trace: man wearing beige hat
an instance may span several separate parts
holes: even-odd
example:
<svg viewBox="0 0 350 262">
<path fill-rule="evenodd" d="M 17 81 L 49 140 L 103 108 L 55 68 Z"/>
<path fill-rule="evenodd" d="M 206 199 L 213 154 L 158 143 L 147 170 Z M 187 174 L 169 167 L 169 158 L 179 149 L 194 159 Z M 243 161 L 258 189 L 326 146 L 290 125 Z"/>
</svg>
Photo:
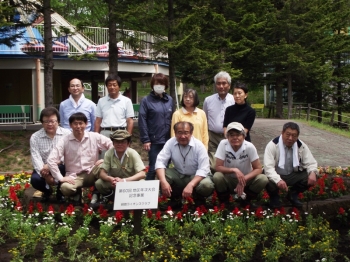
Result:
<svg viewBox="0 0 350 262">
<path fill-rule="evenodd" d="M 145 166 L 138 152 L 128 146 L 131 144 L 131 136 L 127 130 L 118 130 L 109 135 L 113 143 L 113 147 L 106 152 L 103 163 L 100 170 L 99 179 L 95 183 L 96 188 L 102 195 L 102 204 L 114 199 L 114 189 L 117 183 L 123 183 L 131 181 L 137 181 L 145 178 Z"/>
<path fill-rule="evenodd" d="M 232 122 L 227 127 L 226 139 L 221 141 L 215 154 L 216 160 L 216 168 L 217 172 L 214 174 L 213 179 L 219 200 L 223 203 L 227 203 L 229 200 L 230 194 L 236 194 L 239 196 L 243 196 L 241 202 L 242 206 L 252 205 L 251 201 L 263 190 L 268 182 L 268 180 L 266 176 L 262 174 L 262 167 L 255 146 L 251 143 L 245 140 L 245 130 L 242 124 L 237 122 Z"/>
</svg>

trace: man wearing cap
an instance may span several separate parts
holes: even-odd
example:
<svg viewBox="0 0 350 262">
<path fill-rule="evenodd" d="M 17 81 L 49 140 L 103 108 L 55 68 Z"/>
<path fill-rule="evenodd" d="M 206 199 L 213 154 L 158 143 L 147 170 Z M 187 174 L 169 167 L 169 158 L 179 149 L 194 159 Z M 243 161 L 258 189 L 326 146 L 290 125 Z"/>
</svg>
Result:
<svg viewBox="0 0 350 262">
<path fill-rule="evenodd" d="M 220 202 L 224 203 L 228 203 L 231 194 L 236 194 L 239 196 L 247 196 L 242 198 L 241 206 L 252 205 L 251 200 L 255 199 L 258 194 L 263 190 L 268 182 L 268 180 L 266 176 L 262 174 L 262 167 L 255 146 L 251 143 L 245 140 L 245 130 L 242 124 L 237 122 L 232 122 L 227 127 L 226 139 L 221 141 L 215 154 L 216 160 L 216 168 L 217 172 L 213 175 L 213 180 Z"/>
<path fill-rule="evenodd" d="M 95 183 L 97 190 L 101 193 L 103 197 L 102 201 L 105 202 L 109 199 L 110 200 L 114 199 L 113 195 L 115 187 L 117 183 L 123 183 L 131 181 L 137 181 L 145 178 L 145 166 L 139 154 L 133 149 L 129 147 L 131 143 L 131 136 L 127 130 L 118 130 L 110 135 L 114 148 L 109 149 L 104 156 L 104 161 L 100 169 L 99 179 Z"/>
<path fill-rule="evenodd" d="M 205 98 L 203 105 L 203 109 L 206 114 L 208 122 L 209 135 L 208 152 L 210 159 L 211 169 L 215 168 L 215 158 L 214 156 L 217 148 L 221 140 L 225 138 L 224 136 L 223 125 L 226 108 L 231 105 L 235 103 L 233 95 L 229 93 L 231 82 L 231 77 L 227 72 L 221 71 L 215 75 L 214 80 L 215 85 L 217 93 Z"/>
<path fill-rule="evenodd" d="M 69 121 L 72 133 L 62 138 L 56 145 L 51 152 L 47 161 L 52 175 L 55 179 L 61 183 L 61 191 L 64 196 L 73 196 L 75 201 L 80 202 L 81 198 L 81 188 L 93 186 L 97 178 L 99 171 L 99 167 L 103 160 L 99 160 L 99 150 L 107 150 L 114 147 L 111 140 L 104 136 L 94 132 L 86 132 L 87 119 L 84 113 L 78 112 L 70 116 Z M 64 178 L 63 176 L 58 168 L 57 163 L 63 156 L 64 158 L 66 171 L 66 175 Z"/>
<path fill-rule="evenodd" d="M 110 75 L 105 79 L 105 84 L 108 90 L 109 95 L 99 99 L 96 112 L 95 131 L 104 135 L 108 137 L 112 133 L 117 130 L 127 130 L 131 135 L 133 128 L 133 121 L 134 113 L 133 106 L 131 100 L 127 97 L 123 96 L 120 92 L 121 80 L 119 76 L 114 75 Z"/>
<path fill-rule="evenodd" d="M 209 159 L 206 148 L 201 141 L 192 136 L 193 130 L 193 124 L 189 122 L 179 122 L 174 125 L 175 137 L 168 140 L 159 154 L 155 165 L 156 173 L 160 182 L 162 194 L 171 198 L 170 206 L 175 207 L 181 206 L 181 198 L 193 197 L 196 205 L 205 204 L 205 198 L 211 195 L 214 189 L 214 185 L 210 177 Z M 167 168 L 170 159 L 175 167 L 173 168 Z"/>
<path fill-rule="evenodd" d="M 269 182 L 266 188 L 270 198 L 270 208 L 279 208 L 281 205 L 279 191 L 280 190 L 287 192 L 287 197 L 294 207 L 301 208 L 302 204 L 298 199 L 298 194 L 308 189 L 309 186 L 315 186 L 318 172 L 317 163 L 308 147 L 305 143 L 298 139 L 300 132 L 299 126 L 293 122 L 288 122 L 283 125 L 282 134 L 271 141 L 267 144 L 264 155 L 264 167 L 265 173 L 269 180 Z"/>
</svg>

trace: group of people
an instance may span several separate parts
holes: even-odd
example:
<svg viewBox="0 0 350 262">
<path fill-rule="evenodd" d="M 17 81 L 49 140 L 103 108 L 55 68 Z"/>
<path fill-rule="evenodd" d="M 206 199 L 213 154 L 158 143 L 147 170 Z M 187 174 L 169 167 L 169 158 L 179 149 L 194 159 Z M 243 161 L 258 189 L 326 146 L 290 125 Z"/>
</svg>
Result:
<svg viewBox="0 0 350 262">
<path fill-rule="evenodd" d="M 187 88 L 182 95 L 181 108 L 174 112 L 173 99 L 166 92 L 169 85 L 167 77 L 160 73 L 154 74 L 151 80 L 152 92 L 142 99 L 140 105 L 138 123 L 143 149 L 148 152 L 149 167 L 147 172 L 139 153 L 130 147 L 132 134 L 134 113 L 131 100 L 120 93 L 121 79 L 117 76 L 108 76 L 105 82 L 109 94 L 99 100 L 97 106 L 83 96 L 84 88 L 80 79 L 72 79 L 68 88 L 71 96 L 60 104 L 59 112 L 54 108 L 44 108 L 39 118 L 44 127 L 32 135 L 30 142 L 34 169 L 31 180 L 32 187 L 43 192 L 43 201 L 48 200 L 52 193 L 52 186 L 57 185 L 57 201 L 64 201 L 64 197 L 72 197 L 74 201 L 81 202 L 81 188 L 95 186 L 92 204 L 99 204 L 114 199 L 114 189 L 117 183 L 144 179 L 149 180 L 159 179 L 161 187 L 161 194 L 171 199 L 169 205 L 173 207 L 181 206 L 183 198 L 192 197 L 196 205 L 205 204 L 206 198 L 216 190 L 220 203 L 228 203 L 232 194 L 240 196 L 242 205 L 253 205 L 253 201 L 265 187 L 270 197 L 270 206 L 275 209 L 281 206 L 279 190 L 287 192 L 287 197 L 295 207 L 301 207 L 302 203 L 298 199 L 298 194 L 316 183 L 317 171 L 317 163 L 306 144 L 298 139 L 300 132 L 299 126 L 291 121 L 284 125 L 280 136 L 270 141 L 265 150 L 263 170 L 256 148 L 250 141 L 250 132 L 255 119 L 255 111 L 246 102 L 248 90 L 244 83 L 238 82 L 233 85 L 233 95 L 229 93 L 231 86 L 231 76 L 226 72 L 219 72 L 214 78 L 217 93 L 206 98 L 202 109 L 198 108 L 199 100 L 196 90 Z"/>
</svg>

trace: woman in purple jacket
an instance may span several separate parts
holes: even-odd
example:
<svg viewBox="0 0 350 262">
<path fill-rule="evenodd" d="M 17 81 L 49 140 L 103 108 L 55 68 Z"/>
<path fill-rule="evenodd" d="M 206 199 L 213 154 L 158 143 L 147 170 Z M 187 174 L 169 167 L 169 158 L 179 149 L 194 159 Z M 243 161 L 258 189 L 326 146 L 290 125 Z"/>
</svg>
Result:
<svg viewBox="0 0 350 262">
<path fill-rule="evenodd" d="M 168 79 L 163 73 L 156 73 L 151 80 L 151 86 L 152 90 L 149 95 L 148 95 L 141 100 L 139 112 L 138 123 L 140 134 L 140 139 L 143 144 L 143 149 L 148 151 L 149 165 L 149 169 L 146 175 L 146 180 L 155 180 L 155 164 L 158 154 L 162 149 L 167 140 L 170 138 L 171 121 L 173 112 L 173 98 L 164 92 L 168 87 Z"/>
</svg>

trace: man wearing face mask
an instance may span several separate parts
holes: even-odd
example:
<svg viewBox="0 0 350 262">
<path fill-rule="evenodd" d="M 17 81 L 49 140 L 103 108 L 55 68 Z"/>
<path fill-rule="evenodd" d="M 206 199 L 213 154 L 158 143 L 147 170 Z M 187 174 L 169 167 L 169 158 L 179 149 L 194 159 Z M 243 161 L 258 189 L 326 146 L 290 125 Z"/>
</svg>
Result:
<svg viewBox="0 0 350 262">
<path fill-rule="evenodd" d="M 151 86 L 152 90 L 149 95 L 148 95 L 141 100 L 139 114 L 138 123 L 140 134 L 140 139 L 143 144 L 143 149 L 148 152 L 149 162 L 149 169 L 146 175 L 146 180 L 155 180 L 155 163 L 159 152 L 162 150 L 165 143 L 170 137 L 170 132 L 173 109 L 173 98 L 164 92 L 168 87 L 168 79 L 163 73 L 156 73 L 151 80 Z"/>
</svg>

